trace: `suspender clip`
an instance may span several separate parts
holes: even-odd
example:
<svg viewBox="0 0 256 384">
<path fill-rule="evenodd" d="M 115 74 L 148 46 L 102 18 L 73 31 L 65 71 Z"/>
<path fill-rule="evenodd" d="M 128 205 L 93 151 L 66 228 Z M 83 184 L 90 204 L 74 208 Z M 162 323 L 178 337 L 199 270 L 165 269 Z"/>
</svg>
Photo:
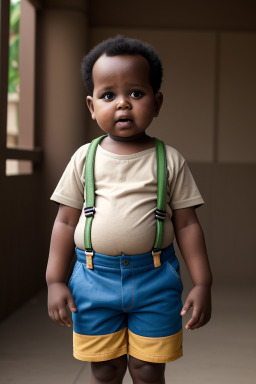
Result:
<svg viewBox="0 0 256 384">
<path fill-rule="evenodd" d="M 85 250 L 86 262 L 86 266 L 87 268 L 92 270 L 93 268 L 93 261 L 92 259 L 94 255 L 94 253 L 92 249 L 87 249 Z"/>
<path fill-rule="evenodd" d="M 161 266 L 161 261 L 160 256 L 162 252 L 160 249 L 155 249 L 157 248 L 153 249 L 152 254 L 154 263 L 154 267 L 157 268 Z"/>
</svg>

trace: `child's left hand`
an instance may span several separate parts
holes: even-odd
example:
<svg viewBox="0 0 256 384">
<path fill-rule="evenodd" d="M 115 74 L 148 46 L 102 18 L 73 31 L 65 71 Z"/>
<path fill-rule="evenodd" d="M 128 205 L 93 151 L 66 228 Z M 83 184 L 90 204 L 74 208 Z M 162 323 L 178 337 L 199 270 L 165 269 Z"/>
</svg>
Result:
<svg viewBox="0 0 256 384">
<path fill-rule="evenodd" d="M 180 315 L 184 316 L 192 306 L 193 308 L 192 316 L 186 325 L 185 328 L 189 330 L 193 330 L 201 327 L 205 325 L 210 320 L 211 316 L 211 287 L 209 286 L 196 285 L 190 292 L 186 300 Z"/>
</svg>

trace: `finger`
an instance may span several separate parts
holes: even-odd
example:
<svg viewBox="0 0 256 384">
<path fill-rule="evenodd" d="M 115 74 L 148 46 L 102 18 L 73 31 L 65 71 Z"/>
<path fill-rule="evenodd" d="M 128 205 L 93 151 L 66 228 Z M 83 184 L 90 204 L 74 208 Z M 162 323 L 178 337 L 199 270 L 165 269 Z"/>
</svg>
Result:
<svg viewBox="0 0 256 384">
<path fill-rule="evenodd" d="M 51 320 L 54 321 L 55 321 L 53 315 L 52 310 L 48 310 L 48 314 Z"/>
<path fill-rule="evenodd" d="M 211 317 L 211 313 L 210 312 L 206 314 L 205 323 L 206 324 L 210 321 Z"/>
<path fill-rule="evenodd" d="M 193 326 L 199 321 L 201 313 L 200 312 L 197 308 L 194 308 L 193 311 L 192 316 L 188 323 L 186 324 L 185 328 L 188 329 L 192 329 Z"/>
<path fill-rule="evenodd" d="M 192 326 L 189 328 L 192 330 L 202 327 L 205 323 L 205 313 L 202 313 L 198 321 Z"/>
<path fill-rule="evenodd" d="M 52 316 L 53 317 L 51 317 L 54 322 L 57 322 L 58 319 L 57 312 L 56 310 L 52 310 L 51 312 Z"/>
<path fill-rule="evenodd" d="M 180 314 L 183 316 L 186 314 L 191 307 L 192 305 L 192 301 L 188 300 L 187 300 L 184 305 Z"/>
<path fill-rule="evenodd" d="M 59 314 L 59 310 L 58 309 L 54 311 L 54 321 L 62 325 L 65 325 L 61 319 Z"/>
<path fill-rule="evenodd" d="M 71 326 L 71 323 L 67 315 L 67 312 L 65 307 L 61 308 L 60 307 L 59 314 L 60 318 L 63 324 L 69 327 Z"/>
<path fill-rule="evenodd" d="M 70 294 L 67 300 L 68 301 L 68 305 L 71 312 L 77 312 L 77 308 L 75 304 L 75 302 L 71 293 Z"/>
</svg>

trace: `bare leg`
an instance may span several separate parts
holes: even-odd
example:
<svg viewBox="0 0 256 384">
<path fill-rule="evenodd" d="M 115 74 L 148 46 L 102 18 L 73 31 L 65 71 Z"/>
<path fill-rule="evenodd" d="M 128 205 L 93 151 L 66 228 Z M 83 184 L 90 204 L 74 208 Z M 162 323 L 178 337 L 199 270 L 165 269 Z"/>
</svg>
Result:
<svg viewBox="0 0 256 384">
<path fill-rule="evenodd" d="M 142 361 L 131 356 L 129 356 L 129 360 L 128 367 L 134 384 L 165 384 L 165 375 L 164 377 L 165 369 L 165 363 L 153 363 Z"/>
<path fill-rule="evenodd" d="M 91 369 L 92 375 L 91 380 L 91 384 L 121 384 L 124 376 L 127 369 L 127 354 L 122 356 L 111 360 L 100 362 L 91 362 Z"/>
</svg>

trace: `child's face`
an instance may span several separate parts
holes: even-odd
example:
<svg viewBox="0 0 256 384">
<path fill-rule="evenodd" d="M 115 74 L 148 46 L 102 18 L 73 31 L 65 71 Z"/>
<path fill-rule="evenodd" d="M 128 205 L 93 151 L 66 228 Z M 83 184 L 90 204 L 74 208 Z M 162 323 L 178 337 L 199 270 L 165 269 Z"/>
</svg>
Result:
<svg viewBox="0 0 256 384">
<path fill-rule="evenodd" d="M 143 134 L 150 124 L 153 118 L 157 116 L 162 104 L 162 95 L 159 91 L 155 95 L 149 80 L 149 65 L 145 58 L 139 55 L 122 55 L 110 57 L 103 55 L 96 61 L 92 72 L 94 87 L 93 96 L 87 96 L 87 104 L 91 113 L 92 119 L 96 120 L 102 130 L 111 136 L 125 139 L 140 136 Z"/>
</svg>

